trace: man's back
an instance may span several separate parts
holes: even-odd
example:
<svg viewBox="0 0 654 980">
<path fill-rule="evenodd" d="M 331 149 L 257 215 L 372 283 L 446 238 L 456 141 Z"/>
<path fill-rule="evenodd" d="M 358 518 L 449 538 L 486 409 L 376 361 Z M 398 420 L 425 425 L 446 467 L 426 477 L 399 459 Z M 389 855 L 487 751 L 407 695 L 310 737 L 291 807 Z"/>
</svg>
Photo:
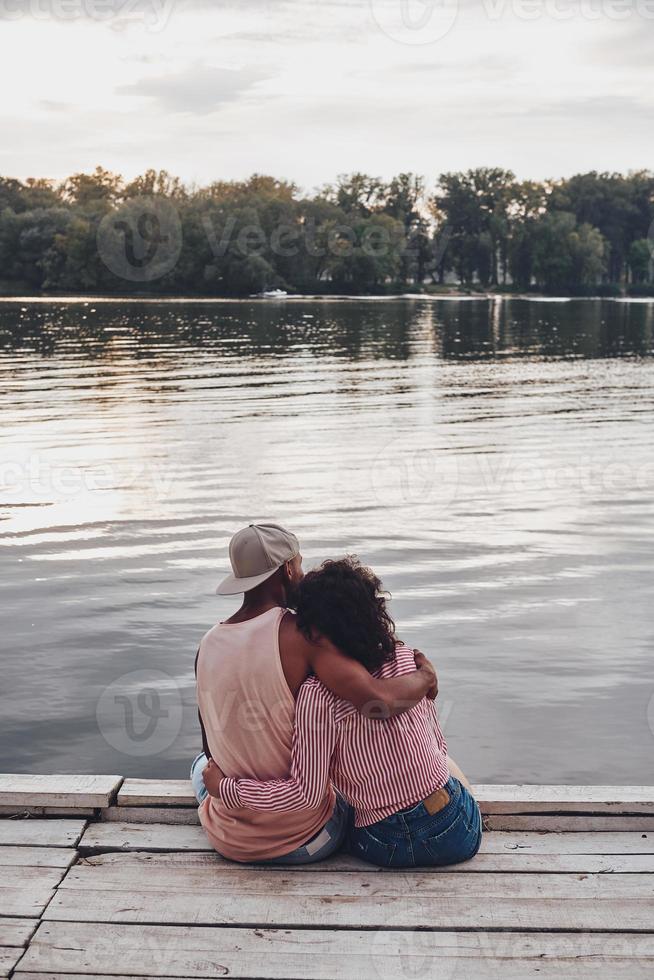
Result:
<svg viewBox="0 0 654 980">
<path fill-rule="evenodd" d="M 258 779 L 286 778 L 290 768 L 295 702 L 285 672 L 279 653 L 279 627 L 286 610 L 274 607 L 253 618 L 216 625 L 201 641 L 197 663 L 197 697 L 211 755 L 225 774 Z M 236 860 L 263 860 L 284 854 L 309 840 L 327 821 L 335 804 L 332 791 L 318 808 L 280 815 L 244 809 L 228 811 L 218 800 L 209 797 L 200 808 L 200 818 L 214 846 L 223 854 Z M 298 674 L 303 670 L 299 663 L 294 667 Z"/>
</svg>

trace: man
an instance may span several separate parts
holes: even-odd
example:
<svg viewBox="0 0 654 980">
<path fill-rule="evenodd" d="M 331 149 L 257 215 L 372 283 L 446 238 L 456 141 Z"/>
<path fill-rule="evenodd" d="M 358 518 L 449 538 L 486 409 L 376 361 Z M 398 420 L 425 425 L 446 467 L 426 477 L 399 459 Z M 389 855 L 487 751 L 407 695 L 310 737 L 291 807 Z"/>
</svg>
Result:
<svg viewBox="0 0 654 980">
<path fill-rule="evenodd" d="M 230 810 L 218 799 L 206 795 L 201 771 L 212 757 L 226 775 L 256 779 L 286 778 L 289 774 L 296 698 L 303 681 L 313 672 L 337 697 L 347 700 L 366 717 L 389 718 L 411 708 L 425 696 L 436 697 L 436 673 L 423 655 L 416 651 L 417 670 L 413 674 L 381 680 L 371 676 L 362 665 L 344 655 L 325 638 L 311 643 L 299 631 L 291 610 L 294 588 L 304 575 L 297 537 L 277 524 L 249 525 L 232 536 L 229 549 L 232 572 L 216 589 L 220 595 L 244 594 L 242 605 L 230 618 L 212 628 L 202 639 L 196 660 L 197 693 L 204 753 L 195 760 L 191 775 L 200 805 L 200 819 L 213 846 L 224 856 L 239 861 L 302 863 L 319 860 L 339 847 L 345 830 L 346 808 L 331 789 L 316 808 L 277 813 L 240 808 Z"/>
</svg>

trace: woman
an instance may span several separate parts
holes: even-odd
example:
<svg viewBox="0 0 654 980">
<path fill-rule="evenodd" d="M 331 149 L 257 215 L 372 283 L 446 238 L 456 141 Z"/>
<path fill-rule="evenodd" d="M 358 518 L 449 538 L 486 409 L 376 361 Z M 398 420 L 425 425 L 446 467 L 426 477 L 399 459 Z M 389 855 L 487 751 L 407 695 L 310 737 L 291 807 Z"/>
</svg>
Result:
<svg viewBox="0 0 654 980">
<path fill-rule="evenodd" d="M 297 699 L 290 779 L 261 780 L 226 778 L 212 762 L 203 775 L 210 794 L 220 797 L 226 807 L 284 811 L 320 806 L 331 783 L 353 809 L 354 817 L 347 841 L 350 852 L 369 862 L 386 867 L 454 864 L 472 858 L 480 847 L 482 828 L 480 810 L 463 779 L 450 774 L 446 745 L 432 703 L 425 699 L 401 717 L 379 720 L 361 717 L 348 702 L 338 699 L 313 676 L 302 685 Z M 398 676 L 416 669 L 411 649 L 396 641 L 394 624 L 387 611 L 380 580 L 354 557 L 328 562 L 305 576 L 299 587 L 297 601 L 297 626 L 311 641 L 322 635 L 378 677 Z"/>
</svg>

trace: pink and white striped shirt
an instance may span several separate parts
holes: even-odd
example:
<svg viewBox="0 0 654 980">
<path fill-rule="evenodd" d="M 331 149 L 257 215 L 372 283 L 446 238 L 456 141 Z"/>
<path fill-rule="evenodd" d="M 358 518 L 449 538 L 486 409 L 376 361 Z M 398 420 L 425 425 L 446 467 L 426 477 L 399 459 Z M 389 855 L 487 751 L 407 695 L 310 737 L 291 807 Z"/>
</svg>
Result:
<svg viewBox="0 0 654 980">
<path fill-rule="evenodd" d="M 384 720 L 365 719 L 349 702 L 339 700 L 315 677 L 310 677 L 301 687 L 297 696 L 290 777 L 286 779 L 259 780 L 226 778 L 220 784 L 221 800 L 228 809 L 242 807 L 265 810 L 291 810 L 319 807 L 330 789 L 330 780 L 355 811 L 355 826 L 367 826 L 424 799 L 448 781 L 447 746 L 438 722 L 434 703 L 425 699 L 401 716 Z M 413 650 L 399 643 L 394 659 L 385 663 L 375 675 L 382 678 L 399 676 L 415 670 Z"/>
</svg>

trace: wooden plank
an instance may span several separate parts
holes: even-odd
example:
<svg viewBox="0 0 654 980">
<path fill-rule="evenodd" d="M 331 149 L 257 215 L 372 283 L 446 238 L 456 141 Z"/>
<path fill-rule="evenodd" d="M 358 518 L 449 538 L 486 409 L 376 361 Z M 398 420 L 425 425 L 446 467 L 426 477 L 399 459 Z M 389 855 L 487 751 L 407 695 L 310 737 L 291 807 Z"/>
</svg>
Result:
<svg viewBox="0 0 654 980">
<path fill-rule="evenodd" d="M 201 826 L 195 826 L 160 824 L 140 824 L 125 822 L 98 822 L 88 826 L 82 837 L 79 845 L 80 851 L 84 852 L 90 849 L 156 851 L 198 851 L 215 853 Z"/>
<path fill-rule="evenodd" d="M 563 855 L 568 854 L 598 854 L 603 855 L 626 854 L 654 854 L 654 834 L 648 834 L 628 832 L 578 832 L 568 833 L 519 831 L 515 832 L 506 832 L 499 831 L 483 834 L 480 853 L 497 853 L 507 851 L 527 851 L 533 854 Z"/>
<path fill-rule="evenodd" d="M 628 816 L 620 815 L 610 816 L 533 814 L 529 815 L 493 814 L 484 817 L 484 828 L 489 831 L 539 831 L 556 833 L 565 832 L 631 832 L 654 833 L 654 816 Z"/>
<path fill-rule="evenodd" d="M 654 786 L 606 786 L 530 785 L 489 785 L 474 786 L 474 794 L 480 805 L 483 814 L 498 814 L 557 813 L 567 812 L 595 814 L 606 812 L 611 814 L 640 813 L 654 814 Z"/>
<path fill-rule="evenodd" d="M 0 909 L 4 915 L 10 916 L 33 917 L 41 915 L 51 898 L 65 871 L 61 869 L 44 867 L 4 867 L 0 876 Z"/>
<path fill-rule="evenodd" d="M 654 833 L 654 816 L 626 816 L 622 815 L 608 816 L 588 816 L 540 814 L 521 815 L 503 814 L 492 814 L 484 818 L 485 830 L 500 831 L 567 832 L 633 832 Z M 102 820 L 112 822 L 155 823 L 181 825 L 200 825 L 197 807 L 141 807 L 124 805 L 103 808 L 100 815 Z"/>
<path fill-rule="evenodd" d="M 0 845 L 31 845 L 53 847 L 74 847 L 79 841 L 86 826 L 86 821 L 78 819 L 31 819 L 13 820 L 4 819 L 0 820 Z"/>
<path fill-rule="evenodd" d="M 654 786 L 589 786 L 545 785 L 504 785 L 484 784 L 474 787 L 474 792 L 484 814 L 562 813 L 560 812 L 621 814 L 628 813 L 645 813 L 654 814 Z M 162 780 L 129 778 L 124 780 L 118 795 L 118 806 L 154 806 L 171 805 L 194 806 L 196 801 L 189 780 Z"/>
<path fill-rule="evenodd" d="M 197 807 L 197 802 L 191 786 L 190 780 L 164 780 L 127 778 L 121 785 L 117 800 L 118 806 L 157 806 L 176 805 L 190 807 Z"/>
<path fill-rule="evenodd" d="M 227 871 L 209 856 L 181 856 L 181 860 L 173 860 L 176 855 L 161 856 L 135 853 L 115 854 L 82 859 L 70 869 L 60 886 L 59 892 L 89 890 L 117 891 L 134 890 L 144 895 L 151 891 L 157 893 L 168 886 L 177 892 L 205 889 L 215 891 L 217 884 L 239 897 L 244 895 L 275 896 L 280 889 L 286 896 L 313 896 L 317 899 L 337 894 L 356 897 L 374 893 L 391 896 L 401 896 L 407 893 L 439 898 L 475 895 L 492 898 L 506 896 L 532 898 L 594 898 L 604 900 L 633 899 L 654 900 L 654 874 L 551 874 L 477 873 L 464 869 L 455 876 L 434 874 L 432 870 L 400 869 L 379 872 L 372 876 L 365 872 L 324 872 L 320 874 L 309 874 L 296 870 L 279 874 L 277 869 L 238 868 Z M 45 869 L 28 869 L 34 873 Z M 21 869 L 6 869 L 18 873 Z"/>
<path fill-rule="evenodd" d="M 213 894 L 198 896 L 188 892 L 171 895 L 172 884 L 160 891 L 134 892 L 92 891 L 88 889 L 59 891 L 44 913 L 43 919 L 51 921 L 220 925 L 287 928 L 313 926 L 318 920 L 326 927 L 343 929 L 360 928 L 383 929 L 391 922 L 398 928 L 415 929 L 438 926 L 445 929 L 623 931 L 650 932 L 654 915 L 653 904 L 640 900 L 599 901 L 595 899 L 548 898 L 536 899 L 514 898 L 507 894 L 498 897 L 476 896 L 472 899 L 443 897 L 427 905 L 413 896 L 380 896 L 371 891 L 367 896 L 273 896 Z M 458 880 L 458 876 L 448 876 L 448 881 Z"/>
<path fill-rule="evenodd" d="M 73 807 L 105 807 L 110 804 L 122 781 L 122 777 L 111 775 L 45 775 L 23 774 L 0 774 L 0 805 L 11 807 L 15 806 L 36 807 L 60 807 L 66 809 Z"/>
<path fill-rule="evenodd" d="M 471 861 L 461 864 L 437 868 L 421 868 L 421 873 L 441 874 L 466 872 L 471 873 L 502 872 L 527 873 L 654 873 L 654 854 L 532 854 L 526 849 L 493 853 L 480 853 Z M 243 870 L 243 866 L 226 860 L 214 852 L 185 850 L 181 851 L 141 851 L 127 848 L 88 856 L 79 863 L 92 865 L 122 862 L 122 855 L 128 853 L 143 863 L 144 875 L 150 872 L 146 869 L 160 865 L 169 869 L 186 868 L 218 868 L 225 871 Z M 384 870 L 346 854 L 338 854 L 326 860 L 294 869 L 299 873 L 353 872 L 372 873 Z M 270 870 L 282 873 L 292 869 L 292 865 L 280 865 Z M 248 865 L 249 869 L 266 865 Z"/>
<path fill-rule="evenodd" d="M 532 854 L 573 855 L 654 854 L 654 836 L 629 833 L 584 833 L 492 832 L 483 836 L 480 854 L 500 854 L 516 852 L 528 852 Z M 126 822 L 99 822 L 88 824 L 79 844 L 80 851 L 98 850 L 149 851 L 195 851 L 215 853 L 202 828 L 164 824 L 141 824 Z M 319 869 L 334 864 L 334 869 L 345 870 L 351 868 L 376 870 L 373 866 L 342 854 L 325 862 L 306 866 L 307 869 Z M 232 862 L 224 862 L 226 867 L 239 867 Z"/>
<path fill-rule="evenodd" d="M 0 806 L 0 819 L 9 818 L 17 819 L 28 818 L 68 818 L 72 817 L 83 818 L 91 818 L 96 816 L 96 808 L 79 806 L 74 803 L 66 807 L 18 806 Z"/>
<path fill-rule="evenodd" d="M 478 933 L 433 932 L 298 930 L 179 927 L 106 925 L 102 929 L 78 923 L 42 923 L 15 976 L 50 975 L 136 975 L 166 977 L 261 977 L 294 980 L 365 980 L 372 977 L 381 980 L 423 976 L 449 978 L 458 970 L 457 976 L 524 978 L 528 976 L 569 978 L 597 976 L 598 969 L 604 967 L 608 977 L 619 975 L 651 978 L 654 961 L 654 938 L 650 935 Z"/>
<path fill-rule="evenodd" d="M 169 868 L 150 859 L 146 873 L 143 861 L 134 860 L 135 855 L 116 855 L 122 862 L 91 863 L 84 861 L 71 869 L 44 915 L 49 920 L 186 924 L 309 926 L 318 919 L 326 926 L 379 928 L 391 922 L 402 929 L 433 926 L 444 928 L 624 930 L 649 931 L 654 920 L 654 876 L 647 874 L 469 874 L 443 875 L 414 871 L 312 874 L 246 869 L 226 871 L 214 865 Z"/>
<path fill-rule="evenodd" d="M 6 947 L 0 946 L 0 977 L 8 977 L 11 972 L 23 954 L 23 949 L 12 947 Z"/>
<path fill-rule="evenodd" d="M 152 807 L 112 806 L 101 810 L 101 820 L 111 822 L 129 822 L 142 824 L 151 823 L 160 823 L 172 825 L 200 825 L 197 807 L 190 808 L 184 807 Z"/>
<path fill-rule="evenodd" d="M 306 980 L 364 980 L 396 980 L 400 978 L 429 976 L 441 980 L 462 976 L 474 976 L 475 980 L 528 980 L 531 976 L 537 980 L 596 980 L 599 971 L 602 976 L 623 976 L 633 980 L 652 980 L 652 961 L 641 962 L 626 958 L 606 957 L 599 953 L 587 958 L 574 957 L 554 959 L 526 958 L 509 962 L 487 959 L 474 963 L 474 974 L 460 974 L 461 960 L 439 954 L 430 956 L 432 973 L 422 974 L 426 960 L 424 951 L 408 960 L 403 952 L 398 952 L 383 960 L 379 954 L 375 954 L 375 964 L 370 973 L 356 973 L 340 968 L 339 974 L 326 974 L 313 962 L 307 967 L 295 966 L 295 972 L 289 968 L 282 973 L 267 972 L 264 977 Z M 11 975 L 18 980 L 76 980 L 86 979 L 89 975 L 77 974 L 24 972 L 20 970 Z M 94 980 L 152 980 L 155 974 L 138 977 L 131 975 L 94 975 Z M 198 972 L 194 977 L 179 977 L 175 974 L 176 980 L 195 980 L 200 977 L 215 977 L 219 974 Z M 231 980 L 245 980 L 256 977 L 254 973 L 241 972 Z M 422 934 L 402 933 L 402 936 Z M 257 979 L 265 975 L 256 974 Z"/>
<path fill-rule="evenodd" d="M 0 868 L 10 866 L 68 868 L 78 854 L 74 848 L 57 848 L 26 846 L 0 846 Z"/>
<path fill-rule="evenodd" d="M 25 919 L 0 917 L 0 946 L 9 947 L 14 946 L 19 947 L 23 947 L 27 944 L 35 929 L 38 923 L 39 919 Z"/>
<path fill-rule="evenodd" d="M 19 866 L 5 866 L 0 872 L 0 887 L 5 888 L 18 887 L 31 882 L 37 882 L 46 883 L 48 887 L 57 887 L 64 875 L 67 869 L 49 867 Z"/>
<path fill-rule="evenodd" d="M 649 959 L 643 962 L 621 957 L 608 957 L 598 953 L 582 958 L 573 955 L 568 958 L 553 959 L 527 958 L 508 961 L 485 958 L 479 968 L 475 963 L 475 974 L 460 974 L 461 959 L 434 953 L 429 955 L 430 974 L 420 972 L 425 968 L 426 956 L 422 950 L 408 960 L 404 949 L 408 936 L 431 934 L 404 932 L 398 942 L 398 949 L 383 957 L 378 951 L 374 956 L 374 966 L 371 973 L 353 973 L 351 969 L 339 967 L 339 974 L 328 974 L 314 962 L 305 968 L 296 966 L 281 973 L 266 972 L 266 978 L 283 977 L 287 980 L 370 980 L 396 980 L 409 977 L 428 977 L 432 980 L 450 980 L 455 977 L 467 977 L 474 976 L 475 980 L 528 980 L 529 976 L 541 980 L 596 980 L 599 970 L 601 976 L 623 976 L 633 980 L 652 980 L 652 963 Z M 18 980 L 85 980 L 90 974 L 46 973 L 26 973 L 19 969 L 12 975 Z M 99 976 L 93 973 L 94 980 L 154 980 L 154 974 L 144 977 L 109 974 Z M 192 980 L 205 976 L 214 978 L 219 974 L 198 972 L 194 977 L 176 977 L 176 980 Z M 241 972 L 231 980 L 245 980 L 256 977 L 254 973 Z M 259 979 L 264 974 L 255 974 Z"/>
</svg>

